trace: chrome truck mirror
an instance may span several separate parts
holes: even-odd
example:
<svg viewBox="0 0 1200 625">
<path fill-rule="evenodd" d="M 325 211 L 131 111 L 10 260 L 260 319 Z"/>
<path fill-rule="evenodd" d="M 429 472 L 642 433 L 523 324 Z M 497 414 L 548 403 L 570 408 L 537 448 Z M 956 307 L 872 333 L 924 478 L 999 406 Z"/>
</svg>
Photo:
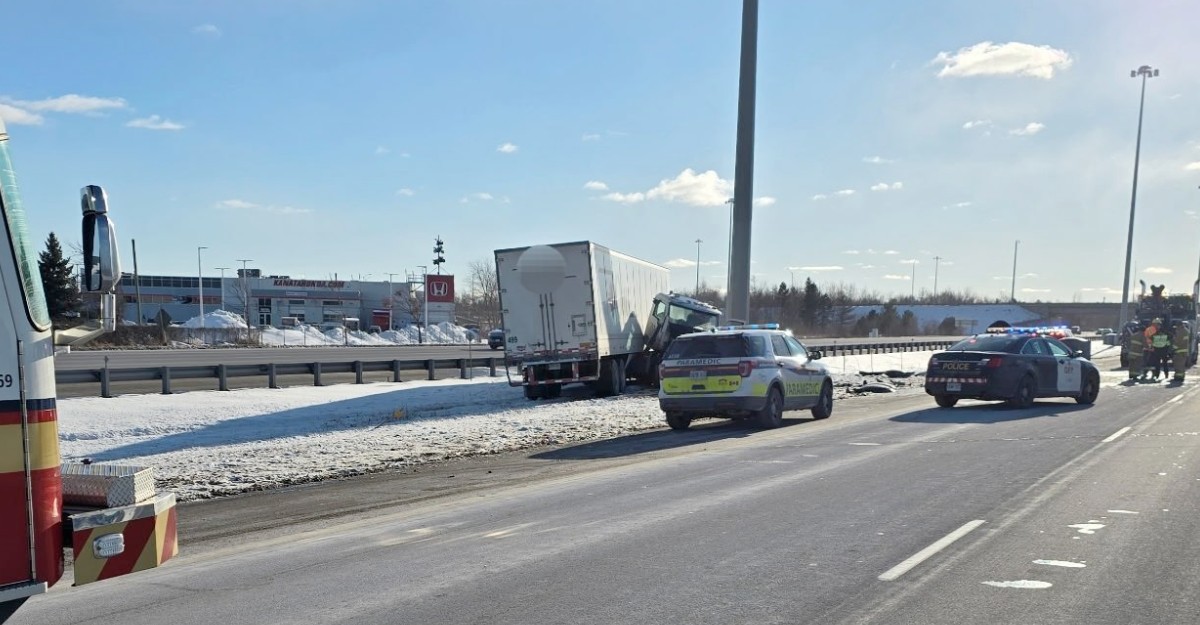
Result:
<svg viewBox="0 0 1200 625">
<path fill-rule="evenodd" d="M 100 319 L 103 332 L 114 331 L 116 307 L 115 288 L 121 275 L 115 228 L 108 216 L 107 196 L 103 188 L 97 185 L 87 185 L 81 189 L 81 205 L 83 217 L 84 268 L 81 291 L 98 293 L 100 297 Z"/>
</svg>

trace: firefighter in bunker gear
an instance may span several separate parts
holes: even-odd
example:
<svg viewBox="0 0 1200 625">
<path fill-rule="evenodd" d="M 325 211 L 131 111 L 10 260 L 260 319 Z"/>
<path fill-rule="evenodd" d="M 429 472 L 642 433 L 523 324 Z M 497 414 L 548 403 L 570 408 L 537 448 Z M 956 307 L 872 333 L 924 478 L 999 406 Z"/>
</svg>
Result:
<svg viewBox="0 0 1200 625">
<path fill-rule="evenodd" d="M 1165 372 L 1170 355 L 1170 334 L 1162 328 L 1163 323 L 1161 318 L 1155 318 L 1145 332 L 1148 351 L 1147 368 L 1152 367 L 1151 379 L 1157 381 L 1161 374 Z"/>
<path fill-rule="evenodd" d="M 1143 364 L 1144 358 L 1145 338 L 1142 331 L 1132 331 L 1129 336 L 1128 357 L 1128 375 L 1130 380 L 1136 380 L 1144 375 Z"/>
<path fill-rule="evenodd" d="M 1172 340 L 1174 347 L 1173 359 L 1174 371 L 1174 381 L 1179 382 L 1183 382 L 1185 377 L 1185 372 L 1189 362 L 1189 353 L 1190 329 L 1184 321 L 1176 321 L 1174 324 Z"/>
</svg>

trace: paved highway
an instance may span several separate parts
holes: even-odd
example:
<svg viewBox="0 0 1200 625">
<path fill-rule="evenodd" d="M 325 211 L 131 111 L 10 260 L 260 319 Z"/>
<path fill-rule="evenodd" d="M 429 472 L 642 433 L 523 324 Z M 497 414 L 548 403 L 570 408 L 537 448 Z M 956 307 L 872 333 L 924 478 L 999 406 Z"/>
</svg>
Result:
<svg viewBox="0 0 1200 625">
<path fill-rule="evenodd" d="M 796 413 L 782 430 L 759 431 L 719 421 L 681 433 L 662 431 L 524 455 L 472 459 L 410 471 L 181 507 L 182 556 L 159 570 L 79 588 L 58 587 L 26 604 L 12 623 L 48 625 L 97 622 L 198 624 L 214 622 L 420 624 L 653 623 L 1193 623 L 1200 598 L 1200 434 L 1200 385 L 1190 379 L 1183 388 L 1117 385 L 1121 372 L 1108 372 L 1097 405 L 1082 407 L 1069 400 L 1043 400 L 1024 410 L 966 401 L 953 409 L 938 409 L 920 392 L 839 401 L 832 419 L 816 422 Z"/>
</svg>

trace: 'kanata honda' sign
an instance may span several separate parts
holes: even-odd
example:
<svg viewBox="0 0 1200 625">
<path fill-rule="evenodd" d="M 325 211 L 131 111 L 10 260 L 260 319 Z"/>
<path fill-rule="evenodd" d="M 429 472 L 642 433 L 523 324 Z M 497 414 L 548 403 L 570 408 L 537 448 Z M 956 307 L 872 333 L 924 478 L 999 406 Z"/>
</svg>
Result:
<svg viewBox="0 0 1200 625">
<path fill-rule="evenodd" d="M 426 275 L 426 287 L 427 301 L 433 303 L 454 303 L 454 275 Z"/>
</svg>

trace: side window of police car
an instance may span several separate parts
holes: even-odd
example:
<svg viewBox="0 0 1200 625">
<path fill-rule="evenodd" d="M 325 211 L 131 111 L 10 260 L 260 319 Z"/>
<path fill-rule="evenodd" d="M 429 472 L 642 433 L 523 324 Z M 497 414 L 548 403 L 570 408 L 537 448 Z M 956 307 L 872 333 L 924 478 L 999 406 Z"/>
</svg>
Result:
<svg viewBox="0 0 1200 625">
<path fill-rule="evenodd" d="M 1033 339 L 1026 342 L 1021 350 L 1021 354 L 1026 355 L 1048 356 L 1049 354 L 1042 340 Z"/>
<path fill-rule="evenodd" d="M 795 338 L 788 336 L 784 336 L 785 341 L 791 349 L 793 357 L 803 361 L 808 361 L 809 357 L 807 351 L 803 345 L 798 342 Z"/>
<path fill-rule="evenodd" d="M 1045 342 L 1048 346 L 1053 356 L 1060 358 L 1070 358 L 1074 356 L 1068 348 L 1064 345 L 1055 340 L 1047 340 Z"/>
<path fill-rule="evenodd" d="M 777 358 L 789 358 L 793 356 L 791 351 L 784 339 L 783 335 L 772 335 L 771 340 L 774 353 Z"/>
</svg>

